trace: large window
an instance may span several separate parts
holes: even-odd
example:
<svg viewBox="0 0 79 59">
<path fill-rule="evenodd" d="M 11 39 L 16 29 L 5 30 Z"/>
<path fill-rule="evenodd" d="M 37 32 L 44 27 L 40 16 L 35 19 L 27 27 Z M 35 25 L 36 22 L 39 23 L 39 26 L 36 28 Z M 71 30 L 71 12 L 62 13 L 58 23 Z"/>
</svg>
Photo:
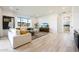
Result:
<svg viewBox="0 0 79 59">
<path fill-rule="evenodd" d="M 19 27 L 24 26 L 31 27 L 32 23 L 30 18 L 26 17 L 17 17 L 17 24 Z"/>
</svg>

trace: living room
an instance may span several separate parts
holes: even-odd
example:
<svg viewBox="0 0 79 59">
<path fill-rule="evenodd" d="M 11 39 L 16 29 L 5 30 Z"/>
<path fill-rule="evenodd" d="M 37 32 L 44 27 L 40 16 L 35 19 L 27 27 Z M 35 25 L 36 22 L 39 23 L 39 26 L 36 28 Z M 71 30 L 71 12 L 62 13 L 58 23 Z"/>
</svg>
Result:
<svg viewBox="0 0 79 59">
<path fill-rule="evenodd" d="M 40 7 L 34 6 L 15 6 L 17 7 L 13 6 L 4 6 L 2 7 L 1 5 L 0 10 L 0 17 L 1 15 L 0 20 L 1 18 L 0 23 L 0 38 L 1 38 L 0 40 L 1 44 L 0 51 L 33 51 L 31 52 L 40 51 L 57 51 L 55 52 L 60 51 L 77 51 L 77 48 L 75 47 L 75 43 L 72 42 L 74 42 L 73 39 L 72 35 L 74 31 L 73 32 L 74 28 L 75 27 L 77 27 L 78 23 L 77 19 L 78 19 L 77 13 L 79 12 L 77 9 L 79 8 L 77 7 L 73 7 L 69 6 L 71 7 L 63 6 L 65 7 L 60 6 L 62 7 L 54 6 L 41 6 L 43 7 L 39 6 Z M 64 41 L 64 40 L 66 41 L 65 43 Z M 74 16 L 76 17 L 71 17 Z M 76 20 L 74 20 L 75 18 Z M 75 23 L 73 22 L 75 21 Z M 65 39 L 63 38 L 65 37 Z M 29 34 L 26 34 L 27 33 Z M 65 44 L 65 47 L 64 45 Z"/>
</svg>

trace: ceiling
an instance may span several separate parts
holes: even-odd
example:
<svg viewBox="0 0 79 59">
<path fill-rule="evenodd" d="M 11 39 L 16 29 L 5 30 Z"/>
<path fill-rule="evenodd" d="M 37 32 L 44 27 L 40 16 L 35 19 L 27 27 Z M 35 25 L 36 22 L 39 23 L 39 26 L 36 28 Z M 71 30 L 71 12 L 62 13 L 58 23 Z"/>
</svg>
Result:
<svg viewBox="0 0 79 59">
<path fill-rule="evenodd" d="M 70 7 L 64 6 L 66 7 L 58 6 L 2 6 L 1 8 L 5 10 L 12 11 L 16 13 L 18 15 L 27 16 L 31 16 L 36 17 L 43 16 L 56 13 L 68 12 L 69 14 L 72 10 L 72 7 Z"/>
</svg>

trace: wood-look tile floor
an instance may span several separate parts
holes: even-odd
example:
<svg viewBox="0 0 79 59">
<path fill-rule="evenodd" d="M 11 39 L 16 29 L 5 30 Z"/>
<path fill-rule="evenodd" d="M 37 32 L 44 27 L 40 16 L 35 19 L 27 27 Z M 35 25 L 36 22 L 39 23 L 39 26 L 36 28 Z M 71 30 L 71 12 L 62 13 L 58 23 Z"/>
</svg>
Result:
<svg viewBox="0 0 79 59">
<path fill-rule="evenodd" d="M 0 52 L 77 52 L 78 51 L 74 41 L 73 36 L 71 33 L 49 33 L 46 35 L 41 37 L 34 40 L 30 43 L 26 44 L 15 49 L 12 49 L 10 45 L 10 43 L 8 39 L 9 38 L 3 37 L 5 38 L 1 38 L 0 43 Z"/>
</svg>

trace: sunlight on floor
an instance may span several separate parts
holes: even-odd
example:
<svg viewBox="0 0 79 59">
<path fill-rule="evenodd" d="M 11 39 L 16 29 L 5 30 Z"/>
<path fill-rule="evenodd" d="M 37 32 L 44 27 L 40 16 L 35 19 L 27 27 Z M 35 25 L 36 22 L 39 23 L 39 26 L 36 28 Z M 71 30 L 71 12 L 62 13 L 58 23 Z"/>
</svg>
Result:
<svg viewBox="0 0 79 59">
<path fill-rule="evenodd" d="M 21 51 L 19 52 L 24 51 L 28 52 L 26 51 L 31 52 L 73 52 L 77 51 L 77 49 L 75 45 L 75 43 L 73 39 L 73 35 L 70 33 L 50 33 L 46 35 L 41 37 L 34 40 L 30 43 L 24 45 L 15 49 L 12 49 L 10 45 L 10 43 L 7 37 L 1 38 L 0 43 L 0 51 L 7 51 L 5 52 L 10 51 Z"/>
</svg>

